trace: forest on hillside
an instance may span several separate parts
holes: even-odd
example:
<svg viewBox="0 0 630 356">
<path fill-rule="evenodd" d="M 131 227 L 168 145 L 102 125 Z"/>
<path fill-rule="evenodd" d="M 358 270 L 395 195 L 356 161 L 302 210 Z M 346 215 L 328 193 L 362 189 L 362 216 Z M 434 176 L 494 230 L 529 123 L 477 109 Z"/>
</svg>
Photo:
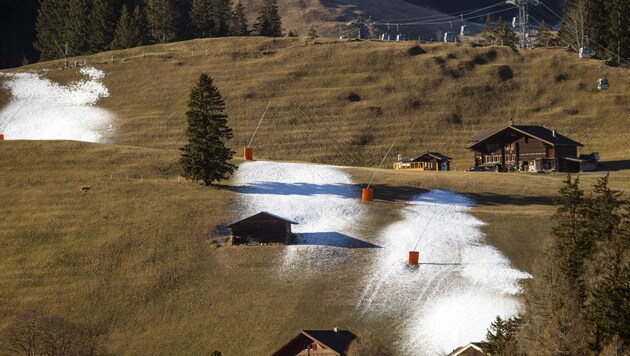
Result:
<svg viewBox="0 0 630 356">
<path fill-rule="evenodd" d="M 294 35 L 291 31 L 285 32 L 282 26 L 282 14 L 278 12 L 277 0 L 260 0 L 257 9 L 246 9 L 240 1 L 228 0 L 28 0 L 19 1 L 0 0 L 0 68 L 14 67 L 43 60 L 90 54 L 112 49 L 121 49 L 156 43 L 164 43 L 196 38 L 253 35 L 272 36 Z M 597 47 L 603 58 L 616 57 L 619 64 L 630 53 L 630 0 L 557 0 L 530 7 L 532 22 L 558 23 L 562 13 L 560 44 L 574 49 L 582 47 Z M 491 0 L 458 1 L 405 0 L 410 3 L 432 8 L 448 14 L 501 5 Z M 247 10 L 254 10 L 258 13 L 257 22 L 249 24 L 245 15 Z M 500 10 L 505 17 L 509 17 L 511 13 Z"/>
</svg>

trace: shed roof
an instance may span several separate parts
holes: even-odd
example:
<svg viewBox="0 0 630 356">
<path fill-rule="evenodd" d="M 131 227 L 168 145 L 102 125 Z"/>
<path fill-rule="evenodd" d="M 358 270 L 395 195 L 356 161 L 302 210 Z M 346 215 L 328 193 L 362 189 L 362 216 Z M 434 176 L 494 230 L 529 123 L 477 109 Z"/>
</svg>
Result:
<svg viewBox="0 0 630 356">
<path fill-rule="evenodd" d="M 272 218 L 267 220 L 279 220 L 292 224 L 298 224 L 297 222 L 287 219 L 271 213 L 264 211 L 246 218 L 228 225 L 228 227 L 231 227 L 235 225 L 246 221 L 255 220 L 262 220 L 266 218 Z"/>
<path fill-rule="evenodd" d="M 541 126 L 531 125 L 511 125 L 496 131 L 488 133 L 490 131 L 481 131 L 471 138 L 469 141 L 474 141 L 474 143 L 467 148 L 470 149 L 481 142 L 487 140 L 508 130 L 512 130 L 527 136 L 538 139 L 552 146 L 582 146 L 584 145 L 558 133 Z"/>
<path fill-rule="evenodd" d="M 279 354 L 282 350 L 294 340 L 302 336 L 304 336 L 320 345 L 341 355 L 345 355 L 348 348 L 351 343 L 357 336 L 348 330 L 340 330 L 336 331 L 332 330 L 303 330 L 288 342 L 276 351 L 273 355 Z"/>
<path fill-rule="evenodd" d="M 441 154 L 437 152 L 426 152 L 416 157 L 407 158 L 403 158 L 400 162 L 415 162 L 419 160 L 426 155 L 435 158 L 439 160 L 444 160 L 449 161 L 452 159 L 449 157 Z"/>
</svg>

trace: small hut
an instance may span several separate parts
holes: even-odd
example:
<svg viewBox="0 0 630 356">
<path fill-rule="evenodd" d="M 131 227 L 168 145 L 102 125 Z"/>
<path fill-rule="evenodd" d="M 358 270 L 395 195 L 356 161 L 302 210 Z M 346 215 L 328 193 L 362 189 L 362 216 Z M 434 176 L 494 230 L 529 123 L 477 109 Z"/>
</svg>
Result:
<svg viewBox="0 0 630 356">
<path fill-rule="evenodd" d="M 335 328 L 332 330 L 303 330 L 283 346 L 273 353 L 272 356 L 306 356 L 311 355 L 334 356 L 345 356 L 350 345 L 357 336 L 347 330 L 339 330 Z"/>
<path fill-rule="evenodd" d="M 398 161 L 394 163 L 394 169 L 397 170 L 431 171 L 449 171 L 451 158 L 436 152 L 427 152 L 415 158 L 403 158 L 399 157 Z"/>
<path fill-rule="evenodd" d="M 266 212 L 259 213 L 227 226 L 232 230 L 232 241 L 234 245 L 245 244 L 288 244 L 292 242 L 293 236 L 291 229 L 291 225 L 298 223 L 276 215 Z"/>
</svg>

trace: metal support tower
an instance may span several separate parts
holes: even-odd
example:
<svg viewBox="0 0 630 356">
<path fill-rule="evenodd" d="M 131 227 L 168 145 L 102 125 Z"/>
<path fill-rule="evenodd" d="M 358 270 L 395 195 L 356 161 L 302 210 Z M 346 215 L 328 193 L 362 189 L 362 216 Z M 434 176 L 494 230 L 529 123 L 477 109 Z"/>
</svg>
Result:
<svg viewBox="0 0 630 356">
<path fill-rule="evenodd" d="M 529 36 L 529 10 L 528 8 L 529 4 L 537 5 L 540 4 L 540 0 L 507 0 L 506 3 L 516 6 L 519 11 L 518 19 L 519 17 L 519 48 L 526 49 L 524 48 L 529 48 L 529 44 L 528 40 Z"/>
</svg>

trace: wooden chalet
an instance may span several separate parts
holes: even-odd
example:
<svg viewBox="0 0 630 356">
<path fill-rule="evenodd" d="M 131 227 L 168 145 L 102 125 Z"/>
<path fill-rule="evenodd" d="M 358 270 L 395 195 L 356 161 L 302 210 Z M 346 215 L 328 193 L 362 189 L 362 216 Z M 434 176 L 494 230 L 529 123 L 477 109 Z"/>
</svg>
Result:
<svg viewBox="0 0 630 356">
<path fill-rule="evenodd" d="M 395 170 L 403 170 L 426 171 L 449 171 L 451 158 L 436 152 L 427 152 L 415 158 L 399 158 L 397 162 L 395 162 L 393 166 Z"/>
<path fill-rule="evenodd" d="M 353 333 L 347 330 L 339 330 L 336 328 L 333 330 L 303 330 L 297 335 L 276 351 L 271 356 L 345 356 L 349 346 L 356 337 Z"/>
<path fill-rule="evenodd" d="M 291 225 L 298 223 L 267 212 L 262 212 L 227 226 L 232 230 L 232 241 L 234 245 L 245 244 L 288 244 L 292 242 L 293 236 L 291 229 Z"/>
<path fill-rule="evenodd" d="M 558 133 L 541 126 L 511 125 L 497 131 L 481 131 L 474 136 L 468 141 L 475 142 L 467 148 L 474 152 L 474 166 L 499 172 L 510 171 L 536 171 L 579 172 L 581 168 L 580 161 L 577 154 L 577 148 L 584 145 Z"/>
<path fill-rule="evenodd" d="M 482 342 L 474 342 L 457 348 L 446 356 L 481 356 L 490 355 L 487 351 L 488 348 L 486 343 Z"/>
</svg>

